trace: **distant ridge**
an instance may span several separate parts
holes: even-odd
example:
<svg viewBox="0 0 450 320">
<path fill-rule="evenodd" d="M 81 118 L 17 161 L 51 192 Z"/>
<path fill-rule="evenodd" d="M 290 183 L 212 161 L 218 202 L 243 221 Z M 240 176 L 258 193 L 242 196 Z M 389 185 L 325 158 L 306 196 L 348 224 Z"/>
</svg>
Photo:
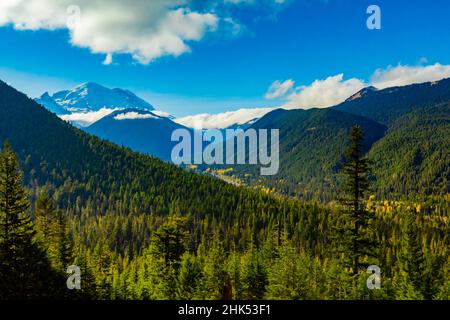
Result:
<svg viewBox="0 0 450 320">
<path fill-rule="evenodd" d="M 388 125 L 405 114 L 426 106 L 429 106 L 450 101 L 450 77 L 443 80 L 396 87 L 392 87 L 380 90 L 367 90 L 356 99 L 354 95 L 342 103 L 332 108 L 347 112 L 358 115 L 364 116 L 384 124 Z"/>
<path fill-rule="evenodd" d="M 171 135 L 174 130 L 182 128 L 188 129 L 166 117 L 160 116 L 150 111 L 130 108 L 122 110 L 116 111 L 108 115 L 84 129 L 87 132 L 112 142 L 118 145 L 122 145 L 130 148 L 134 150 L 154 156 L 166 161 L 171 160 L 171 151 L 176 143 L 171 141 Z"/>
</svg>

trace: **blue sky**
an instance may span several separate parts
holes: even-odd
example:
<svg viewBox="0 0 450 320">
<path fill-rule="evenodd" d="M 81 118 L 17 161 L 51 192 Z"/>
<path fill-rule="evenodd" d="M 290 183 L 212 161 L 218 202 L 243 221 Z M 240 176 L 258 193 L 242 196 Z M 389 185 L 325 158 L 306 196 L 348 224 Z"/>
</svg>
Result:
<svg viewBox="0 0 450 320">
<path fill-rule="evenodd" d="M 150 61 L 139 61 L 129 53 L 112 50 L 112 64 L 103 65 L 106 54 L 86 40 L 81 44 L 71 41 L 69 31 L 62 27 L 34 27 L 35 30 L 16 30 L 12 24 L 28 17 L 4 18 L 0 17 L 0 77 L 32 96 L 67 88 L 79 83 L 89 81 L 97 82 L 107 86 L 127 88 L 141 95 L 158 108 L 179 116 L 201 113 L 215 113 L 242 108 L 275 106 L 285 103 L 282 96 L 270 100 L 264 97 L 272 82 L 292 79 L 295 83 L 290 92 L 315 81 L 343 73 L 343 79 L 357 78 L 368 84 L 376 69 L 385 69 L 389 66 L 423 66 L 437 64 L 450 65 L 450 2 L 438 0 L 421 1 L 391 0 L 291 0 L 282 4 L 268 3 L 272 0 L 256 0 L 251 3 L 225 3 L 219 6 L 199 5 L 198 1 L 182 4 L 191 12 L 197 12 L 205 17 L 210 14 L 218 19 L 213 30 L 196 29 L 200 34 L 184 42 L 190 49 L 180 54 L 169 54 L 158 56 Z M 381 8 L 382 30 L 369 30 L 366 26 L 366 9 L 371 4 L 377 4 Z M 209 28 L 215 20 L 210 20 Z"/>
</svg>

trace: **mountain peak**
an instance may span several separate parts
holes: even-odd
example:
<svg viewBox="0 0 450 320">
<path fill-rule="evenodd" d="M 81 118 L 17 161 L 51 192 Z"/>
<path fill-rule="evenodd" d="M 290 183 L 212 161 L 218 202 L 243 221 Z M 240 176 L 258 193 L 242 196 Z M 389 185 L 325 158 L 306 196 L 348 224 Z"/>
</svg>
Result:
<svg viewBox="0 0 450 320">
<path fill-rule="evenodd" d="M 82 83 L 77 85 L 71 90 L 74 90 L 80 88 L 92 88 L 90 89 L 97 88 L 102 88 L 107 89 L 107 88 L 95 82 L 84 82 Z"/>
<path fill-rule="evenodd" d="M 84 87 L 93 87 L 91 86 L 103 87 L 103 86 L 95 82 L 84 82 L 80 84 L 76 87 L 86 86 Z"/>
<path fill-rule="evenodd" d="M 35 99 L 36 102 L 51 112 L 59 115 L 63 115 L 68 114 L 68 112 L 58 104 L 55 101 L 49 94 L 48 92 L 43 93 L 40 97 Z"/>
<path fill-rule="evenodd" d="M 373 86 L 369 86 L 362 89 L 344 101 L 352 101 L 358 99 L 359 99 L 364 96 L 370 93 L 378 91 L 379 90 L 375 87 Z"/>
<path fill-rule="evenodd" d="M 51 96 L 47 94 L 43 94 L 38 100 L 51 100 L 67 112 L 72 113 L 83 113 L 97 111 L 104 108 L 109 109 L 125 109 L 132 108 L 144 110 L 154 110 L 153 106 L 130 91 L 118 88 L 110 89 L 94 82 L 84 82 L 69 90 L 65 90 L 57 92 Z"/>
<path fill-rule="evenodd" d="M 40 96 L 40 99 L 52 99 L 48 92 L 46 92 L 44 93 Z"/>
</svg>

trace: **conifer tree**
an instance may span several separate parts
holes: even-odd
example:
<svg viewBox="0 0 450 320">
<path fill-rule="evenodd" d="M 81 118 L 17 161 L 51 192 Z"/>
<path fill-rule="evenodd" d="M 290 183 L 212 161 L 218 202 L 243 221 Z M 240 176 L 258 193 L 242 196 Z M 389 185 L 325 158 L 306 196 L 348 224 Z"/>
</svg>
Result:
<svg viewBox="0 0 450 320">
<path fill-rule="evenodd" d="M 47 251 L 51 262 L 54 268 L 64 273 L 72 260 L 72 247 L 68 235 L 66 219 L 63 213 L 57 209 L 53 201 L 49 196 L 46 190 L 43 190 L 38 197 L 36 204 L 35 215 L 37 235 L 39 242 Z"/>
<path fill-rule="evenodd" d="M 200 298 L 204 299 L 221 300 L 229 298 L 232 294 L 230 296 L 231 286 L 231 280 L 225 269 L 225 258 L 223 253 L 224 251 L 223 247 L 219 239 L 217 234 L 215 234 L 207 252 L 204 258 L 203 269 L 203 275 L 199 290 L 201 294 Z"/>
<path fill-rule="evenodd" d="M 186 248 L 185 246 L 185 242 L 187 234 L 186 227 L 186 219 L 181 217 L 171 216 L 168 221 L 161 226 L 155 233 L 153 239 L 155 254 L 164 258 L 165 266 L 171 266 L 178 268 L 182 256 Z"/>
<path fill-rule="evenodd" d="M 73 260 L 72 244 L 68 234 L 66 217 L 64 215 L 61 211 L 58 211 L 56 216 L 57 230 L 57 235 L 56 239 L 58 240 L 57 253 L 57 266 L 59 270 L 66 270 L 68 266 L 70 266 Z"/>
<path fill-rule="evenodd" d="M 47 240 L 54 238 L 56 232 L 55 227 L 56 209 L 46 190 L 42 190 L 39 195 L 36 202 L 35 215 L 35 223 L 37 231 L 37 237 L 43 242 L 51 242 Z"/>
<path fill-rule="evenodd" d="M 407 275 L 407 280 L 409 284 L 418 295 L 424 296 L 423 294 L 425 290 L 426 263 L 422 248 L 421 239 L 420 234 L 413 215 L 411 214 L 406 217 L 404 229 L 405 230 L 404 235 L 402 250 L 400 253 L 399 263 L 398 264 L 400 269 L 399 273 L 403 273 Z"/>
<path fill-rule="evenodd" d="M 242 299 L 242 283 L 241 276 L 242 278 L 241 271 L 241 261 L 239 252 L 234 249 L 228 257 L 227 264 L 227 272 L 230 276 L 231 283 L 232 287 L 232 298 L 236 300 Z"/>
<path fill-rule="evenodd" d="M 267 272 L 261 260 L 261 255 L 253 244 L 251 246 L 244 256 L 242 258 L 241 284 L 243 288 L 242 297 L 243 299 L 258 300 L 263 299 L 267 283 Z"/>
<path fill-rule="evenodd" d="M 354 276 L 358 273 L 360 266 L 362 257 L 368 255 L 372 255 L 373 242 L 366 237 L 365 234 L 370 217 L 365 207 L 365 197 L 369 189 L 369 177 L 370 171 L 368 159 L 363 157 L 363 132 L 360 126 L 355 126 L 351 128 L 349 146 L 345 153 L 345 160 L 342 171 L 344 176 L 343 189 L 345 196 L 341 199 L 341 203 L 346 207 L 345 217 L 347 224 L 341 231 L 344 241 L 348 240 L 349 247 L 348 251 L 352 264 L 352 268 Z"/>
<path fill-rule="evenodd" d="M 308 281 L 310 268 L 309 259 L 304 253 L 297 252 L 295 248 L 289 240 L 284 239 L 282 244 L 279 248 L 278 256 L 269 269 L 268 274 L 268 284 L 266 292 L 266 298 L 269 299 L 295 300 L 304 299 L 308 299 Z"/>
<path fill-rule="evenodd" d="M 446 277 L 444 277 L 442 283 L 438 286 L 436 295 L 432 298 L 439 300 L 450 300 L 450 255 L 447 259 L 447 260 L 443 266 L 443 272 Z"/>
<path fill-rule="evenodd" d="M 19 168 L 18 162 L 9 145 L 6 142 L 0 155 L 0 287 L 1 285 L 0 294 L 2 298 L 25 297 L 26 294 L 23 282 L 29 280 L 24 278 L 24 268 L 28 263 L 25 253 L 32 244 L 34 233 L 31 218 L 26 212 L 30 206 L 24 190 L 21 185 L 22 175 Z"/>
<path fill-rule="evenodd" d="M 35 232 L 33 223 L 28 211 L 30 205 L 25 191 L 21 184 L 22 176 L 18 161 L 9 144 L 5 143 L 0 154 L 0 299 L 9 299 L 39 298 L 58 295 L 63 289 L 62 279 L 52 270 L 44 250 L 37 246 L 34 240 Z"/>
<path fill-rule="evenodd" d="M 183 299 L 190 300 L 196 297 L 197 290 L 201 277 L 201 267 L 196 257 L 188 253 L 185 253 L 182 258 L 177 281 L 177 299 Z"/>
</svg>

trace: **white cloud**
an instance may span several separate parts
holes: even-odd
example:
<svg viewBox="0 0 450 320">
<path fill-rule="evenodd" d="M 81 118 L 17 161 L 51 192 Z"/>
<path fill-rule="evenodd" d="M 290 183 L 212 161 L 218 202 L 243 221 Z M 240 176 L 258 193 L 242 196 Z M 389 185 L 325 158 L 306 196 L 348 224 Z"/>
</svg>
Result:
<svg viewBox="0 0 450 320">
<path fill-rule="evenodd" d="M 108 65 L 112 64 L 113 60 L 112 54 L 108 53 L 106 56 L 104 61 L 103 62 L 104 65 Z"/>
<path fill-rule="evenodd" d="M 173 120 L 178 123 L 191 128 L 200 129 L 207 129 L 216 128 L 220 129 L 228 127 L 235 124 L 243 124 L 253 119 L 261 117 L 267 113 L 273 110 L 273 108 L 261 108 L 245 109 L 238 109 L 240 110 L 226 112 L 218 114 L 201 114 L 179 118 Z"/>
<path fill-rule="evenodd" d="M 266 96 L 281 97 L 286 97 L 286 103 L 280 107 L 287 109 L 307 109 L 315 107 L 328 107 L 338 104 L 368 85 L 372 85 L 380 89 L 393 86 L 398 86 L 439 80 L 450 77 L 450 65 L 442 65 L 437 63 L 433 65 L 407 66 L 400 65 L 383 69 L 377 69 L 373 74 L 369 83 L 357 78 L 344 79 L 344 75 L 340 74 L 323 79 L 316 80 L 310 84 L 293 88 L 295 82 L 290 79 L 284 82 L 276 81 L 272 84 Z M 173 121 L 192 128 L 225 128 L 235 124 L 243 124 L 253 119 L 261 117 L 275 108 L 244 108 L 238 110 L 215 114 L 206 113 L 178 118 Z M 87 113 L 77 113 L 60 117 L 65 120 L 77 122 L 81 126 L 87 126 L 118 109 L 101 109 L 100 111 Z M 155 115 L 164 117 L 169 116 L 166 112 L 155 111 Z M 134 115 L 126 115 L 131 117 Z"/>
<path fill-rule="evenodd" d="M 152 110 L 152 113 L 160 117 L 167 118 L 172 118 L 172 115 L 169 113 L 164 111 L 158 110 Z"/>
<path fill-rule="evenodd" d="M 90 125 L 117 110 L 122 110 L 120 109 L 113 109 L 103 108 L 98 111 L 91 112 L 85 113 L 74 113 L 67 115 L 61 115 L 60 118 L 66 121 L 73 122 L 77 124 L 82 127 L 86 127 Z"/>
<path fill-rule="evenodd" d="M 450 65 L 443 65 L 436 63 L 437 64 L 425 66 L 407 66 L 399 65 L 395 67 L 390 66 L 385 69 L 377 69 L 371 77 L 371 81 L 372 85 L 380 89 L 383 89 L 388 87 L 401 86 L 417 83 L 435 81 L 450 77 Z"/>
<path fill-rule="evenodd" d="M 147 64 L 158 58 L 165 56 L 177 56 L 190 51 L 189 43 L 202 40 L 208 32 L 222 30 L 224 34 L 235 36 L 246 33 L 247 29 L 232 17 L 235 11 L 227 9 L 230 5 L 236 6 L 253 5 L 270 9 L 283 7 L 287 0 L 225 0 L 221 1 L 209 0 L 200 1 L 195 0 L 73 0 L 0 0 L 0 27 L 12 24 L 16 30 L 52 30 L 65 29 L 69 31 L 71 44 L 76 46 L 90 49 L 94 53 L 100 53 L 107 54 L 103 64 L 108 65 L 112 63 L 113 54 L 129 54 L 139 63 Z"/>
<path fill-rule="evenodd" d="M 201 13 L 191 11 L 188 7 L 189 0 L 110 0 L 106 1 L 98 0 L 0 0 L 0 27 L 11 23 L 17 30 L 40 30 L 70 29 L 71 44 L 81 47 L 89 48 L 93 53 L 104 53 L 108 55 L 104 63 L 112 62 L 112 53 L 123 53 L 130 54 L 138 61 L 145 64 L 157 58 L 168 55 L 177 56 L 189 51 L 188 41 L 200 41 L 208 31 L 215 31 L 219 18 L 213 13 Z"/>
<path fill-rule="evenodd" d="M 275 99 L 284 97 L 287 94 L 291 91 L 295 83 L 295 82 L 290 79 L 287 80 L 283 82 L 278 81 L 278 80 L 272 83 L 272 84 L 269 88 L 265 96 L 266 99 Z"/>
<path fill-rule="evenodd" d="M 160 119 L 160 118 L 154 115 L 150 114 L 144 114 L 136 112 L 127 112 L 125 113 L 121 113 L 115 116 L 114 117 L 115 120 L 127 120 L 146 119 Z"/>
<path fill-rule="evenodd" d="M 395 67 L 390 66 L 384 69 L 379 69 L 375 70 L 371 77 L 369 82 L 356 78 L 344 79 L 344 75 L 340 74 L 323 79 L 318 79 L 308 85 L 300 86 L 294 89 L 289 85 L 295 81 L 289 80 L 284 82 L 276 81 L 271 85 L 266 95 L 266 98 L 278 98 L 284 96 L 286 101 L 282 107 L 288 109 L 307 109 L 315 107 L 321 108 L 333 106 L 342 102 L 358 91 L 367 86 L 372 85 L 379 89 L 382 89 L 395 86 L 400 86 L 435 81 L 450 77 L 450 65 L 444 65 L 437 63 L 432 65 L 421 65 L 415 66 L 399 65 Z M 291 94 L 286 96 L 284 93 L 293 90 Z M 422 58 L 420 63 L 425 63 L 426 59 Z"/>
<path fill-rule="evenodd" d="M 352 78 L 344 81 L 343 74 L 339 74 L 334 76 L 331 76 L 323 80 L 316 80 L 311 84 L 307 86 L 303 86 L 295 88 L 295 92 L 288 96 L 286 104 L 282 106 L 287 109 L 307 109 L 315 107 L 322 108 L 332 106 L 343 101 L 356 92 L 366 86 L 365 85 L 364 81 L 356 78 Z"/>
</svg>

